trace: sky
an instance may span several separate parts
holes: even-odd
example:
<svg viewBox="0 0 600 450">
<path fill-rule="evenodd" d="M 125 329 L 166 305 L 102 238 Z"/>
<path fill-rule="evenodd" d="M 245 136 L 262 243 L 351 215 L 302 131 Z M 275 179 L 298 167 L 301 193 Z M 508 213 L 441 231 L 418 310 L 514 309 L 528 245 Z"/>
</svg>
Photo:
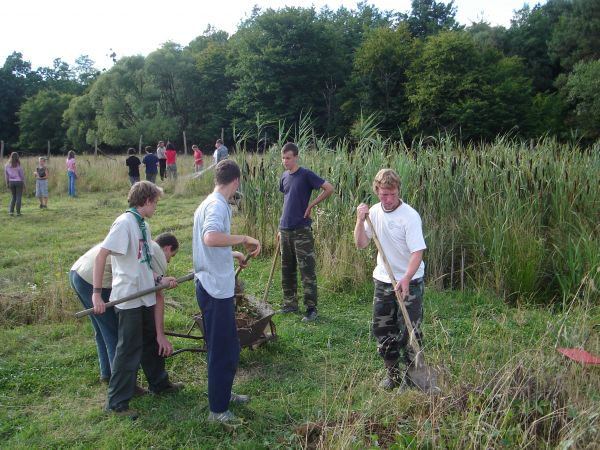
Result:
<svg viewBox="0 0 600 450">
<path fill-rule="evenodd" d="M 21 52 L 24 60 L 31 62 L 33 69 L 43 66 L 52 67 L 53 59 L 60 58 L 71 65 L 79 55 L 88 55 L 99 69 L 108 68 L 113 64 L 108 55 L 115 51 L 117 58 L 137 54 L 146 55 L 159 48 L 163 42 L 171 41 L 184 45 L 203 33 L 209 24 L 218 29 L 233 34 L 240 22 L 249 16 L 255 4 L 263 10 L 269 8 L 278 9 L 287 6 L 322 8 L 325 4 L 334 11 L 341 6 L 355 10 L 357 1 L 325 0 L 321 1 L 265 0 L 107 0 L 91 2 L 84 0 L 2 0 L 0 4 L 0 15 L 2 19 L 0 45 L 0 65 L 14 51 Z M 526 3 L 534 5 L 539 1 L 513 0 L 455 0 L 457 22 L 466 25 L 483 19 L 493 25 L 509 26 L 514 10 L 518 10 Z M 411 0 L 371 0 L 367 2 L 381 10 L 410 12 Z"/>
</svg>

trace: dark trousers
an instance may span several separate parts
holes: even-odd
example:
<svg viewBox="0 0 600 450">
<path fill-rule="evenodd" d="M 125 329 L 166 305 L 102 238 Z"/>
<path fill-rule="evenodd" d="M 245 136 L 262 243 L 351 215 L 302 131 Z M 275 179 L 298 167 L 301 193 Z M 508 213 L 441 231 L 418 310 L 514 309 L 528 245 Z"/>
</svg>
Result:
<svg viewBox="0 0 600 450">
<path fill-rule="evenodd" d="M 118 325 L 118 341 L 112 369 L 112 375 L 109 383 L 107 408 L 118 411 L 127 409 L 130 400 L 133 396 L 136 383 L 137 371 L 140 363 L 147 379 L 151 391 L 159 392 L 169 385 L 168 375 L 165 369 L 165 359 L 159 355 L 154 318 L 154 306 L 150 307 L 142 306 L 134 309 L 117 309 Z"/>
<path fill-rule="evenodd" d="M 159 165 L 160 179 L 163 180 L 164 180 L 166 172 L 166 159 L 159 159 Z"/>
<path fill-rule="evenodd" d="M 404 362 L 409 366 L 415 358 L 414 350 L 408 344 L 409 336 L 402 313 L 398 304 L 392 284 L 382 282 L 374 279 L 375 286 L 374 291 L 372 332 L 378 343 L 378 352 L 383 359 L 392 363 L 397 362 L 400 357 L 400 352 L 404 352 Z M 411 282 L 409 289 L 409 294 L 404 302 L 418 342 L 422 346 L 422 336 L 421 325 L 423 318 L 423 304 L 424 282 Z"/>
<path fill-rule="evenodd" d="M 10 205 L 9 212 L 13 214 L 16 206 L 16 211 L 19 215 L 21 211 L 22 195 L 24 187 L 24 181 L 9 181 L 9 187 L 12 195 Z"/>
<path fill-rule="evenodd" d="M 317 304 L 316 256 L 314 248 L 314 240 L 311 227 L 306 227 L 293 230 L 280 230 L 281 239 L 282 273 L 283 306 L 298 307 L 297 292 L 297 270 L 299 269 L 302 281 L 304 304 L 307 309 L 311 309 L 316 308 Z"/>
<path fill-rule="evenodd" d="M 234 297 L 223 299 L 216 299 L 210 296 L 196 278 L 196 297 L 203 316 L 204 336 L 208 352 L 208 396 L 210 412 L 221 413 L 228 410 L 233 382 L 239 361 L 240 347 L 235 318 L 235 301 Z"/>
</svg>

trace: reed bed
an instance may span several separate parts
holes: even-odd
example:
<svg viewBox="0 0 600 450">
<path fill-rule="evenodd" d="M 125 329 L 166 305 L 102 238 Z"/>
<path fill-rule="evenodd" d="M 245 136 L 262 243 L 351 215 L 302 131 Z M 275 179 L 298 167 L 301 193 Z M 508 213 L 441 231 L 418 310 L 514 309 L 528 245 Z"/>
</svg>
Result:
<svg viewBox="0 0 600 450">
<path fill-rule="evenodd" d="M 258 236 L 268 248 L 273 248 L 282 202 L 278 181 L 281 173 L 280 150 L 283 141 L 293 138 L 301 148 L 301 164 L 327 179 L 335 188 L 335 194 L 314 211 L 313 224 L 321 273 L 327 273 L 327 283 L 360 285 L 369 278 L 373 263 L 373 253 L 355 251 L 352 239 L 356 206 L 361 202 L 374 203 L 378 200 L 371 190 L 372 179 L 380 168 L 391 167 L 398 171 L 402 181 L 401 197 L 421 214 L 428 247 L 426 255 L 428 281 L 440 287 L 488 289 L 512 301 L 562 301 L 587 292 L 597 300 L 600 281 L 600 155 L 598 144 L 584 149 L 572 144 L 562 144 L 550 138 L 541 139 L 533 145 L 504 137 L 490 143 L 464 145 L 446 135 L 414 142 L 409 146 L 381 138 L 367 123 L 363 129 L 357 128 L 358 140 L 336 143 L 316 138 L 308 125 L 300 128 L 295 135 L 288 133 L 264 153 L 246 152 L 243 157 L 243 225 L 248 233 Z M 237 143 L 240 150 L 247 148 L 244 140 Z"/>
</svg>

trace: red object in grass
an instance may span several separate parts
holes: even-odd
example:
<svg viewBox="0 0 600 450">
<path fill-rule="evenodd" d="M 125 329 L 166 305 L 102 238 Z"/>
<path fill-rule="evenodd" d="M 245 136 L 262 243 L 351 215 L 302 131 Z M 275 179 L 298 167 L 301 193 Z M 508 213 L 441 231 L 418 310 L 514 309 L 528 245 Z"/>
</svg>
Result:
<svg viewBox="0 0 600 450">
<path fill-rule="evenodd" d="M 600 364 L 600 359 L 594 355 L 584 350 L 575 348 L 557 348 L 557 351 L 561 353 L 567 357 L 575 361 L 585 364 Z"/>
</svg>

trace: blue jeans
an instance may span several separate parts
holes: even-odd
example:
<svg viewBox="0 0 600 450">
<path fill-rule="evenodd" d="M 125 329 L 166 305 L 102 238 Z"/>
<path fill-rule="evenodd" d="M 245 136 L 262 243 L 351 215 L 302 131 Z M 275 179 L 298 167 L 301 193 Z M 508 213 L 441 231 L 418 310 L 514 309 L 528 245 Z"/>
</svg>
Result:
<svg viewBox="0 0 600 450">
<path fill-rule="evenodd" d="M 118 337 L 118 320 L 113 308 L 108 308 L 102 315 L 89 315 L 94 329 L 100 369 L 100 376 L 104 378 L 110 378 L 112 371 L 112 367 L 115 354 Z M 93 307 L 92 300 L 93 286 L 86 281 L 74 271 L 70 271 L 69 277 L 71 285 L 84 307 L 89 308 Z M 101 297 L 105 302 L 109 301 L 111 289 L 102 289 Z"/>
<path fill-rule="evenodd" d="M 216 299 L 210 296 L 196 278 L 196 295 L 199 306 L 202 312 L 205 342 L 208 350 L 208 396 L 210 412 L 221 413 L 228 410 L 232 387 L 239 360 L 240 347 L 235 318 L 235 301 L 234 297 L 223 299 Z"/>
<path fill-rule="evenodd" d="M 140 177 L 138 176 L 133 176 L 129 175 L 129 180 L 132 187 L 136 182 L 140 181 Z"/>
<path fill-rule="evenodd" d="M 73 197 L 76 196 L 75 186 L 76 174 L 72 171 L 67 171 L 68 177 L 68 195 Z"/>
</svg>

